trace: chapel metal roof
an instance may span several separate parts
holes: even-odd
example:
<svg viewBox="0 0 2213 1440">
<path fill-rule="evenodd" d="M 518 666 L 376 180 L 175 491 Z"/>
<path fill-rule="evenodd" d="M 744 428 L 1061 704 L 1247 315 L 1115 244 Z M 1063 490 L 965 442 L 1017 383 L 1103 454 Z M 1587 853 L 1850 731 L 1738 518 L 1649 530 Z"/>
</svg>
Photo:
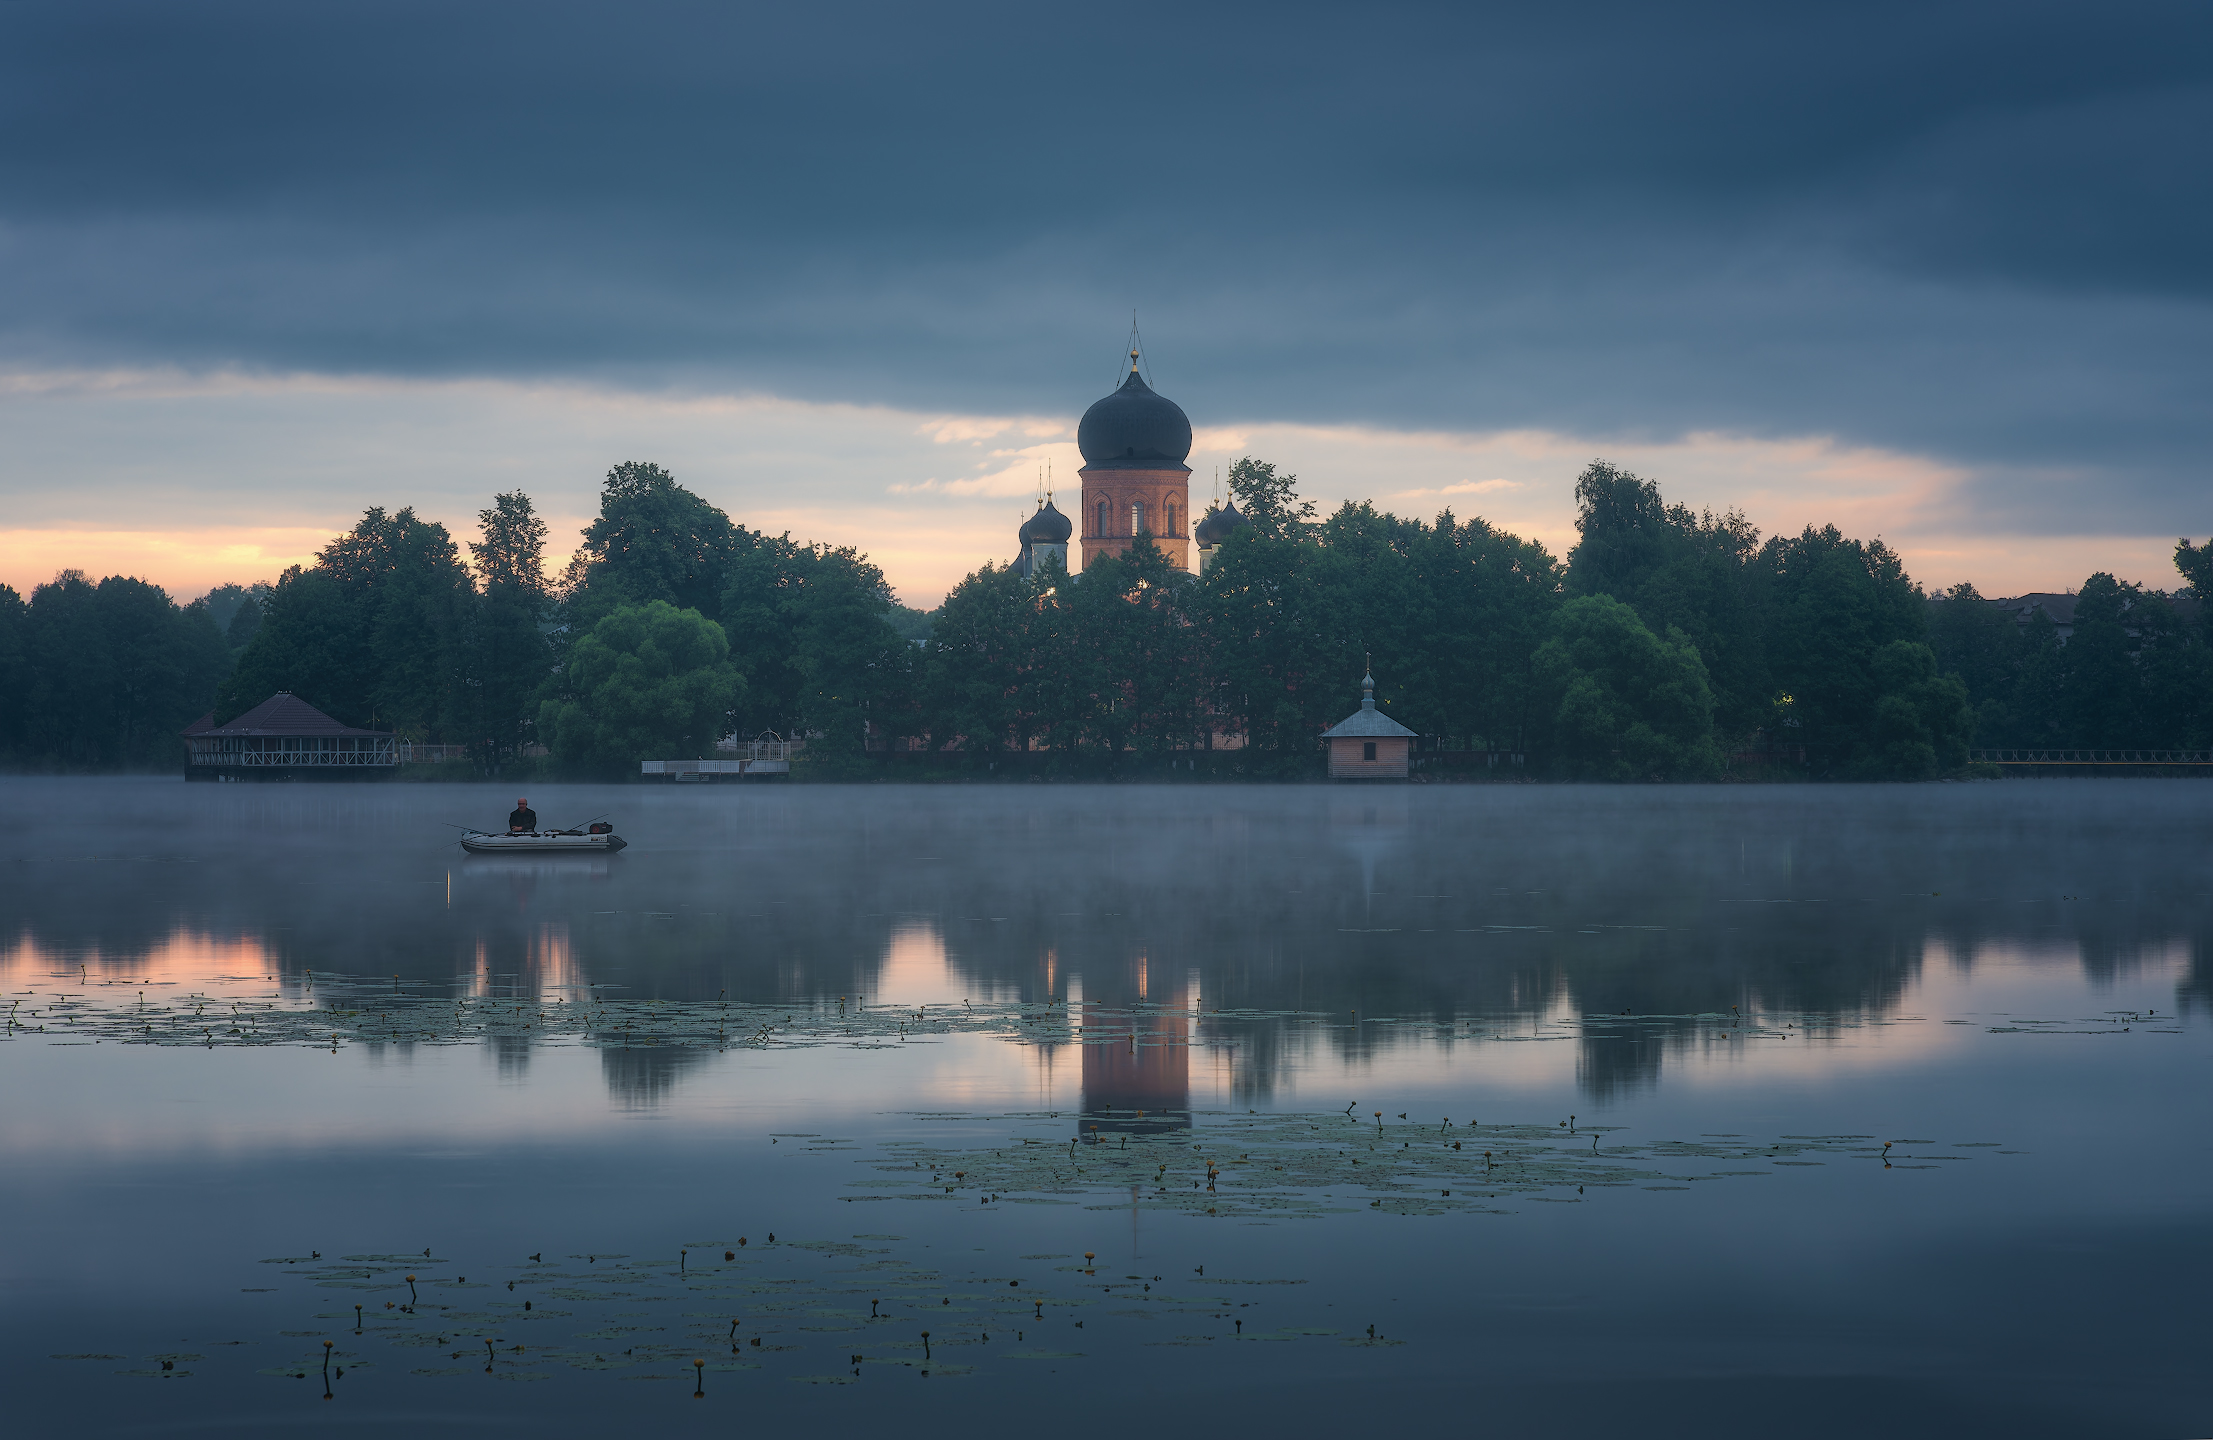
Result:
<svg viewBox="0 0 2213 1440">
<path fill-rule="evenodd" d="M 1324 732 L 1322 738 L 1414 737 L 1417 733 L 1378 711 L 1373 697 L 1374 683 L 1371 673 L 1363 677 L 1363 697 L 1361 708 L 1336 726 Z"/>
<path fill-rule="evenodd" d="M 1364 701 L 1362 708 L 1330 730 L 1323 732 L 1323 738 L 1413 737 L 1417 733 L 1373 708 L 1373 701 Z"/>
</svg>

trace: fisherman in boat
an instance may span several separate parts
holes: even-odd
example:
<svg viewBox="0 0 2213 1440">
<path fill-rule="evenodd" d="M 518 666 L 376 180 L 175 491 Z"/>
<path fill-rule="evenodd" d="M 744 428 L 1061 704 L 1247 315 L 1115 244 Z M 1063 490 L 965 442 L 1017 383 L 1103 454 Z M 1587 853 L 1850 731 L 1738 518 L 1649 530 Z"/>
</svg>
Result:
<svg viewBox="0 0 2213 1440">
<path fill-rule="evenodd" d="M 537 816 L 529 806 L 526 798 L 518 798 L 517 807 L 509 817 L 509 834 L 535 833 L 537 826 Z"/>
</svg>

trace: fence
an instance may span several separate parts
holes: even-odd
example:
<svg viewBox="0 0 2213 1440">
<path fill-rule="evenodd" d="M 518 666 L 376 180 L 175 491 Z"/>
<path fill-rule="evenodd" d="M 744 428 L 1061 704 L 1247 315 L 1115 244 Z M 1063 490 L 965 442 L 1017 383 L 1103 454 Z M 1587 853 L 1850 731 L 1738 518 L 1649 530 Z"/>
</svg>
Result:
<svg viewBox="0 0 2213 1440">
<path fill-rule="evenodd" d="M 394 747 L 397 760 L 402 763 L 445 763 L 469 760 L 469 746 L 457 744 L 425 744 L 406 742 L 397 742 Z"/>
<path fill-rule="evenodd" d="M 1975 762 L 2018 767 L 2213 767 L 2213 750 L 2096 749 L 2052 747 L 2018 747 L 1970 750 L 1970 759 Z"/>
<path fill-rule="evenodd" d="M 754 740 L 746 741 L 727 739 L 718 741 L 715 746 L 717 757 L 753 761 L 789 761 L 795 752 L 804 748 L 804 741 L 786 741 L 770 733 Z"/>
<path fill-rule="evenodd" d="M 1522 772 L 1527 768 L 1527 755 L 1523 751 L 1508 749 L 1455 749 L 1433 748 L 1414 752 L 1409 762 L 1412 769 L 1442 773 L 1472 773 L 1476 772 L 1514 774 Z"/>
</svg>

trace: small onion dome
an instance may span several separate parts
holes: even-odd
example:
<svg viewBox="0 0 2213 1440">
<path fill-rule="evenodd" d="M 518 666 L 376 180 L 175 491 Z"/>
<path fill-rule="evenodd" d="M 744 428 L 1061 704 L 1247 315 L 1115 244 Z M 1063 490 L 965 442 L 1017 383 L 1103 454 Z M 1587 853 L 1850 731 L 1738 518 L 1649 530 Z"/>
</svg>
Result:
<svg viewBox="0 0 2213 1440">
<path fill-rule="evenodd" d="M 1209 511 L 1195 529 L 1195 539 L 1202 548 L 1210 548 L 1220 544 L 1237 528 L 1249 523 L 1237 510 L 1232 500 L 1223 509 Z"/>
<path fill-rule="evenodd" d="M 1072 533 L 1072 523 L 1047 500 L 1042 503 L 1037 512 L 1021 526 L 1018 532 L 1018 544 L 1025 548 L 1034 544 L 1066 544 Z"/>
<path fill-rule="evenodd" d="M 1120 389 L 1092 405 L 1079 423 L 1078 446 L 1088 468 L 1182 469 L 1194 441 L 1189 420 L 1178 404 L 1151 390 L 1133 364 L 1131 372 Z"/>
</svg>

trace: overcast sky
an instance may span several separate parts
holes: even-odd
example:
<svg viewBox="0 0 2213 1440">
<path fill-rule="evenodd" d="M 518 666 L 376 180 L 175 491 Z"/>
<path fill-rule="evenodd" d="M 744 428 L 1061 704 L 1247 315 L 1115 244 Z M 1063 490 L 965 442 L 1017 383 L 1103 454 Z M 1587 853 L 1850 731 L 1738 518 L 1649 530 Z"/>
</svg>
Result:
<svg viewBox="0 0 2213 1440">
<path fill-rule="evenodd" d="M 849 5 L 75 4 L 0 6 L 0 578 L 25 589 L 64 565 L 144 573 L 187 595 L 219 578 L 260 579 L 371 504 L 413 504 L 463 531 L 495 489 L 529 489 L 570 545 L 610 464 L 655 458 L 746 523 L 864 547 L 918 605 L 985 559 L 1004 560 L 1041 464 L 1073 492 L 1075 418 L 1111 386 L 1134 308 L 1157 385 L 1192 415 L 1201 500 L 1215 467 L 1250 449 L 1298 471 L 1315 497 L 1482 514 L 1565 549 L 1580 464 L 1604 454 L 1700 505 L 1740 504 L 1769 531 L 1828 521 L 1893 540 L 1925 583 L 1973 580 L 1989 593 L 2078 584 L 2094 568 L 2170 587 L 2173 537 L 2213 530 L 2205 461 L 2213 435 L 2213 11 L 2202 5 L 1503 6 Z"/>
</svg>

